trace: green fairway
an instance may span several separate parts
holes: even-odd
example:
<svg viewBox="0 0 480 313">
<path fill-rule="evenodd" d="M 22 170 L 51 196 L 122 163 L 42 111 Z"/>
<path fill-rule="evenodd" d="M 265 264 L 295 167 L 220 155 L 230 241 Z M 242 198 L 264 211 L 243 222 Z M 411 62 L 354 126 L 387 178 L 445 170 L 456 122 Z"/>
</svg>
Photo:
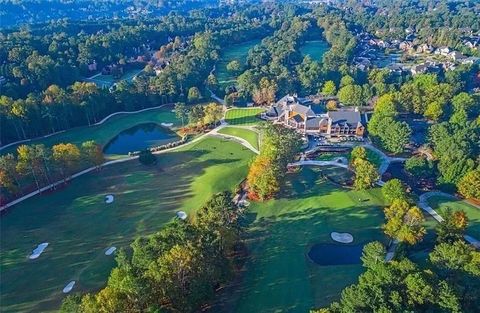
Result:
<svg viewBox="0 0 480 313">
<path fill-rule="evenodd" d="M 379 188 L 364 192 L 352 191 L 340 188 L 321 178 L 322 169 L 305 167 L 299 173 L 289 174 L 287 186 L 281 193 L 279 199 L 260 203 L 251 203 L 247 213 L 251 222 L 247 238 L 250 255 L 239 286 L 235 286 L 234 291 L 226 292 L 217 311 L 234 312 L 308 312 L 311 308 L 326 305 L 332 301 L 338 299 L 343 288 L 355 282 L 363 270 L 362 265 L 320 266 L 310 261 L 307 256 L 310 247 L 317 243 L 333 243 L 330 237 L 331 231 L 350 232 L 354 237 L 354 244 L 364 244 L 374 240 L 386 241 L 381 229 L 384 202 Z M 337 172 L 344 171 L 337 168 Z"/>
<path fill-rule="evenodd" d="M 429 197 L 428 202 L 432 208 L 438 212 L 441 215 L 442 210 L 448 207 L 454 210 L 461 210 L 465 211 L 469 220 L 469 225 L 467 229 L 466 233 L 480 240 L 480 209 L 463 201 L 444 197 L 440 196 L 434 196 L 430 198 Z"/>
<path fill-rule="evenodd" d="M 251 144 L 254 148 L 259 149 L 259 144 L 258 133 L 254 131 L 248 129 L 236 127 L 226 127 L 224 128 L 217 132 L 237 137 L 244 139 Z"/>
<path fill-rule="evenodd" d="M 174 127 L 180 125 L 179 121 L 171 111 L 172 107 L 164 107 L 166 108 L 153 109 L 138 113 L 128 114 L 119 114 L 112 117 L 103 123 L 97 126 L 87 126 L 74 128 L 58 134 L 24 143 L 25 144 L 44 144 L 49 147 L 61 142 L 66 143 L 73 143 L 79 145 L 83 142 L 89 140 L 94 140 L 102 146 L 106 144 L 119 133 L 124 130 L 132 127 L 141 123 L 146 123 L 150 122 L 155 123 L 174 123 Z M 15 145 L 1 151 L 1 154 L 14 153 L 17 147 Z"/>
<path fill-rule="evenodd" d="M 233 125 L 252 125 L 257 124 L 262 120 L 257 116 L 265 110 L 261 108 L 234 108 L 226 111 L 225 120 L 228 124 Z"/>
<path fill-rule="evenodd" d="M 131 82 L 134 77 L 143 71 L 143 69 L 132 69 L 124 72 L 124 73 L 120 78 L 116 79 L 111 75 L 106 75 L 102 74 L 98 75 L 93 78 L 86 78 L 85 81 L 89 82 L 93 82 L 100 88 L 107 88 L 111 87 L 114 83 L 119 81 L 124 80 L 128 82 Z"/>
<path fill-rule="evenodd" d="M 302 54 L 306 56 L 307 55 L 311 57 L 311 59 L 315 60 L 316 61 L 321 62 L 324 54 L 329 48 L 329 46 L 327 42 L 323 40 L 314 40 L 310 41 L 306 41 L 299 49 Z"/>
<path fill-rule="evenodd" d="M 103 286 L 114 263 L 114 257 L 104 255 L 105 250 L 110 246 L 127 247 L 136 236 L 152 233 L 174 218 L 176 210 L 184 210 L 190 215 L 213 194 L 225 190 L 232 190 L 246 175 L 249 162 L 253 155 L 251 151 L 231 141 L 214 138 L 207 138 L 178 151 L 158 155 L 158 166 L 146 167 L 134 161 L 108 166 L 96 173 L 87 174 L 74 180 L 67 186 L 52 193 L 33 197 L 15 206 L 1 218 L 1 283 L 1 312 L 51 311 L 56 309 L 63 298 L 62 288 L 71 280 L 77 280 L 73 292 L 95 290 Z M 27 258 L 34 248 L 43 241 L 50 244 L 38 259 L 31 260 Z M 112 193 L 116 198 L 112 204 L 105 204 L 104 196 Z"/>
<path fill-rule="evenodd" d="M 219 61 L 217 62 L 215 74 L 220 84 L 232 83 L 236 81 L 236 76 L 233 76 L 226 68 L 228 63 L 234 60 L 238 60 L 243 67 L 245 65 L 248 53 L 249 50 L 261 41 L 260 39 L 256 39 L 233 45 L 226 47 L 222 49 L 222 53 Z"/>
</svg>

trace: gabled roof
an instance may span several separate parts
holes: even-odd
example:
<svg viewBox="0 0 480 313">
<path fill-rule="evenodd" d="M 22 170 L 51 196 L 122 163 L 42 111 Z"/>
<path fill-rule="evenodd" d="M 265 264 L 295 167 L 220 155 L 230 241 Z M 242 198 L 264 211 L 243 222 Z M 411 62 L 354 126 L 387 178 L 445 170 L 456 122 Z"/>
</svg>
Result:
<svg viewBox="0 0 480 313">
<path fill-rule="evenodd" d="M 294 104 L 290 106 L 290 110 L 296 113 L 302 114 L 308 117 L 310 116 L 314 116 L 316 115 L 310 107 L 299 104 Z"/>
<path fill-rule="evenodd" d="M 330 111 L 326 114 L 331 118 L 332 122 L 332 126 L 338 125 L 343 127 L 344 126 L 355 127 L 362 126 L 361 114 L 359 112 L 355 111 L 340 110 L 338 111 Z"/>
<path fill-rule="evenodd" d="M 297 114 L 292 117 L 297 123 L 305 122 L 304 121 L 304 119 L 301 115 Z"/>
</svg>

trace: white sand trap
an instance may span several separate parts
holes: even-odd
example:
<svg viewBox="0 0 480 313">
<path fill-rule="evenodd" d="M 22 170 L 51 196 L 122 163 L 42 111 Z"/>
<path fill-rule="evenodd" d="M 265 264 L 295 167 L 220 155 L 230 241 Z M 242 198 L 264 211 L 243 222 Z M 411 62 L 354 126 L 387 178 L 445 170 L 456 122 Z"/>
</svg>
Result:
<svg viewBox="0 0 480 313">
<path fill-rule="evenodd" d="M 34 249 L 32 253 L 29 257 L 29 259 L 34 259 L 38 258 L 49 244 L 47 243 L 42 243 L 38 245 L 37 248 Z"/>
<path fill-rule="evenodd" d="M 112 204 L 114 200 L 114 196 L 112 195 L 106 195 L 105 198 L 105 203 L 110 204 L 111 202 Z"/>
<path fill-rule="evenodd" d="M 173 123 L 161 123 L 162 126 L 167 127 L 172 127 L 173 125 Z"/>
<path fill-rule="evenodd" d="M 75 281 L 72 281 L 70 282 L 64 287 L 62 291 L 64 292 L 62 293 L 69 293 L 73 288 L 75 284 Z"/>
<path fill-rule="evenodd" d="M 176 213 L 176 215 L 179 219 L 184 220 L 186 220 L 187 216 L 187 215 L 184 211 L 180 211 Z"/>
<path fill-rule="evenodd" d="M 239 205 L 246 207 L 248 207 L 250 204 L 250 202 L 246 200 L 241 200 L 239 203 Z"/>
<path fill-rule="evenodd" d="M 348 233 L 344 233 L 332 232 L 331 234 L 331 238 L 335 241 L 343 243 L 349 243 L 353 242 L 353 237 L 352 235 Z"/>
<path fill-rule="evenodd" d="M 116 247 L 113 246 L 109 248 L 105 251 L 105 255 L 110 256 L 108 255 L 112 255 L 116 250 Z"/>
</svg>

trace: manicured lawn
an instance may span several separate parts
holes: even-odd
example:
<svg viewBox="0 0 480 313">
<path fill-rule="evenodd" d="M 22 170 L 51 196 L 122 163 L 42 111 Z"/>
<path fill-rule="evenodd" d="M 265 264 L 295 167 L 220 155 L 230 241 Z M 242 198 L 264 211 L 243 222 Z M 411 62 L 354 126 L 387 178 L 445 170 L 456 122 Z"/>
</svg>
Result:
<svg viewBox="0 0 480 313">
<path fill-rule="evenodd" d="M 103 146 L 110 140 L 123 130 L 130 128 L 141 123 L 146 123 L 150 122 L 157 123 L 174 123 L 174 127 L 180 125 L 180 121 L 176 119 L 175 114 L 171 112 L 172 107 L 165 107 L 132 114 L 120 114 L 112 117 L 102 124 L 97 126 L 87 126 L 74 128 L 58 134 L 44 138 L 24 143 L 27 144 L 44 144 L 49 147 L 62 142 L 67 142 L 79 145 L 83 142 L 89 140 L 94 140 Z M 12 153 L 16 151 L 17 146 L 12 146 L 1 151 L 0 154 Z"/>
<path fill-rule="evenodd" d="M 469 219 L 469 225 L 466 233 L 480 240 L 480 209 L 473 206 L 463 201 L 453 199 L 439 196 L 435 196 L 430 198 L 429 198 L 428 202 L 432 208 L 438 212 L 441 215 L 442 210 L 448 207 L 454 210 L 461 210 L 465 211 Z"/>
<path fill-rule="evenodd" d="M 227 111 L 226 114 L 225 119 L 228 124 L 235 125 L 253 125 L 259 123 L 261 120 L 256 116 L 265 110 L 261 108 L 235 108 Z"/>
<path fill-rule="evenodd" d="M 248 129 L 235 127 L 225 127 L 220 130 L 219 133 L 238 137 L 244 139 L 249 142 L 252 146 L 258 150 L 259 149 L 258 134 L 257 132 Z"/>
<path fill-rule="evenodd" d="M 116 79 L 111 75 L 104 75 L 102 74 L 90 79 L 90 78 L 85 79 L 85 81 L 94 82 L 98 87 L 103 88 L 108 88 L 110 87 L 116 82 L 123 80 L 130 82 L 132 81 L 133 77 L 143 71 L 142 69 L 130 69 L 132 70 L 125 71 L 123 75 L 118 79 Z"/>
<path fill-rule="evenodd" d="M 216 65 L 216 70 L 215 74 L 220 84 L 227 83 L 231 83 L 235 81 L 236 77 L 231 74 L 226 68 L 228 63 L 234 60 L 238 60 L 243 67 L 245 65 L 249 50 L 261 41 L 260 39 L 256 39 L 233 45 L 226 47 L 222 49 L 222 53 L 219 60 Z"/>
<path fill-rule="evenodd" d="M 302 45 L 299 49 L 302 54 L 302 55 L 306 56 L 307 55 L 311 57 L 311 59 L 321 63 L 324 53 L 329 50 L 329 46 L 327 42 L 323 40 L 313 40 L 311 41 L 306 41 L 304 45 Z"/>
<path fill-rule="evenodd" d="M 174 218 L 176 210 L 184 210 L 191 216 L 212 194 L 225 190 L 232 190 L 246 175 L 249 161 L 254 156 L 251 151 L 234 142 L 215 138 L 207 138 L 179 151 L 158 155 L 159 165 L 152 167 L 145 167 L 134 161 L 109 166 L 98 172 L 79 177 L 61 190 L 32 198 L 15 206 L 1 218 L 1 233 L 0 268 L 1 312 L 49 311 L 57 309 L 60 302 L 65 296 L 61 290 L 69 281 L 76 280 L 74 292 L 95 290 L 103 286 L 114 263 L 114 257 L 103 255 L 109 246 L 126 247 L 138 236 L 152 233 Z M 43 242 L 50 244 L 38 259 L 30 261 L 27 257 L 37 245 Z M 112 193 L 115 197 L 113 204 L 104 204 L 104 196 Z"/>
<path fill-rule="evenodd" d="M 310 247 L 317 243 L 334 243 L 330 238 L 331 231 L 350 232 L 354 237 L 354 244 L 364 244 L 374 240 L 386 241 L 380 227 L 383 222 L 383 212 L 384 202 L 379 188 L 366 192 L 360 192 L 343 189 L 326 181 L 321 178 L 321 169 L 306 167 L 298 173 L 289 174 L 288 183 L 280 198 L 262 203 L 251 203 L 247 212 L 250 223 L 247 240 L 250 255 L 238 287 L 222 296 L 222 302 L 217 311 L 250 312 L 308 312 L 312 307 L 324 306 L 338 299 L 343 288 L 357 281 L 358 275 L 364 271 L 360 264 L 335 266 L 320 266 L 310 261 L 307 256 Z"/>
</svg>

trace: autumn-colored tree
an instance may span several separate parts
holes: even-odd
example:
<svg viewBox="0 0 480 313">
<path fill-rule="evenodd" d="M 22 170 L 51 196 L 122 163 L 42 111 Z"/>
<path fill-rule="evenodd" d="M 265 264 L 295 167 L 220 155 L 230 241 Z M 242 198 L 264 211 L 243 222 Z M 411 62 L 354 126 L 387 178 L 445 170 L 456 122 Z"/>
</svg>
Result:
<svg viewBox="0 0 480 313">
<path fill-rule="evenodd" d="M 442 211 L 441 215 L 445 221 L 438 223 L 435 230 L 437 235 L 437 242 L 447 242 L 451 243 L 457 240 L 462 240 L 468 223 L 468 218 L 466 214 L 463 210 L 455 211 L 450 208 L 446 208 L 446 209 Z"/>
<path fill-rule="evenodd" d="M 103 153 L 101 146 L 94 141 L 93 140 L 91 141 L 87 141 L 82 143 L 81 147 L 81 151 L 83 159 L 89 164 L 93 166 L 100 167 L 103 163 L 105 159 Z"/>
<path fill-rule="evenodd" d="M 360 159 L 367 160 L 367 152 L 365 148 L 366 147 L 359 146 L 357 146 L 353 148 L 350 154 L 350 161 L 352 165 L 355 160 L 359 158 Z"/>
<path fill-rule="evenodd" d="M 63 143 L 52 146 L 52 151 L 53 159 L 55 163 L 58 167 L 61 173 L 65 182 L 70 173 L 70 172 L 74 170 L 77 166 L 80 159 L 80 151 L 76 145 L 69 143 L 65 144 Z"/>
<path fill-rule="evenodd" d="M 259 155 L 252 163 L 247 177 L 247 181 L 249 188 L 249 197 L 253 199 L 265 200 L 271 198 L 277 194 L 280 190 L 279 175 L 278 170 L 275 169 L 275 166 L 270 158 L 264 155 Z"/>
<path fill-rule="evenodd" d="M 337 103 L 338 102 L 334 100 L 330 100 L 326 103 L 326 107 L 328 111 L 333 111 L 337 110 L 338 106 Z"/>
<path fill-rule="evenodd" d="M 353 167 L 355 172 L 354 187 L 357 190 L 364 190 L 373 187 L 376 182 L 380 179 L 378 172 L 373 164 L 368 161 L 361 158 L 356 158 L 353 163 Z"/>
<path fill-rule="evenodd" d="M 252 97 L 255 104 L 260 105 L 268 105 L 274 102 L 275 100 L 277 89 L 277 85 L 274 80 L 270 81 L 268 78 L 264 77 L 260 80 L 258 87 L 254 89 Z"/>
<path fill-rule="evenodd" d="M 466 173 L 460 180 L 457 185 L 459 193 L 466 198 L 471 198 L 480 199 L 480 171 L 479 169 L 473 170 Z"/>
<path fill-rule="evenodd" d="M 402 242 L 405 242 L 411 245 L 415 244 L 420 241 L 421 241 L 426 232 L 423 223 L 425 219 L 422 212 L 418 207 L 414 206 L 411 207 L 407 201 L 403 200 L 394 200 L 391 206 L 384 209 L 385 216 L 387 221 L 383 226 L 384 232 L 389 236 Z"/>
<path fill-rule="evenodd" d="M 16 169 L 16 164 L 17 162 L 12 154 L 7 154 L 0 157 L 0 187 L 6 190 L 8 193 L 13 194 L 17 193 L 20 187 L 19 174 Z"/>
<path fill-rule="evenodd" d="M 211 103 L 210 103 L 204 107 L 204 111 L 203 124 L 205 125 L 216 124 L 223 116 L 223 106 L 217 104 L 213 102 Z"/>
<path fill-rule="evenodd" d="M 17 148 L 17 161 L 16 170 L 20 173 L 24 175 L 32 175 L 38 190 L 40 189 L 42 177 L 46 183 L 50 183 L 50 151 L 46 149 L 44 145 L 34 145 L 32 146 L 22 145 Z"/>
</svg>

